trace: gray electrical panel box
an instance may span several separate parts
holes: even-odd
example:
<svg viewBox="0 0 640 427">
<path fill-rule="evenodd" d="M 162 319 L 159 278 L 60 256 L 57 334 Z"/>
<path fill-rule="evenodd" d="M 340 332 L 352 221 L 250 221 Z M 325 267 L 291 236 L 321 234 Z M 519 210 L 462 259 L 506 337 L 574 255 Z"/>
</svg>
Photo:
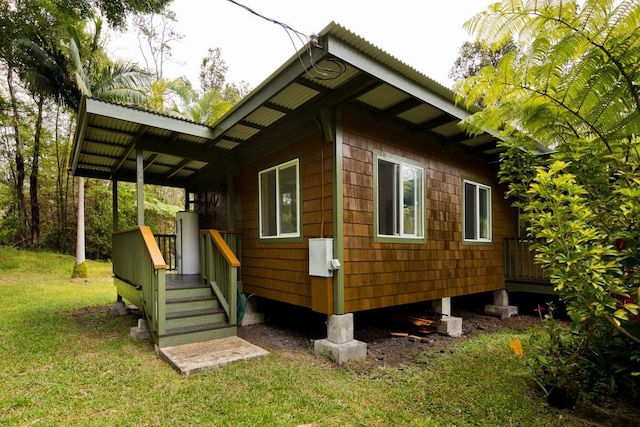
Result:
<svg viewBox="0 0 640 427">
<path fill-rule="evenodd" d="M 314 238 L 309 240 L 309 275 L 321 277 L 333 277 L 333 272 L 332 262 L 333 256 L 333 238 Z"/>
</svg>

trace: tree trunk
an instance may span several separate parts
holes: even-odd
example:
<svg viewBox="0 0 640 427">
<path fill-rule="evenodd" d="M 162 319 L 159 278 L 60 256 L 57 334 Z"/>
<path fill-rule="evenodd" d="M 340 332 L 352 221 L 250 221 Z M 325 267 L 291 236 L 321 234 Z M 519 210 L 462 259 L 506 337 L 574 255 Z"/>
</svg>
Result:
<svg viewBox="0 0 640 427">
<path fill-rule="evenodd" d="M 78 200 L 77 223 L 76 259 L 75 265 L 73 269 L 72 277 L 87 277 L 87 270 L 85 262 L 86 261 L 85 254 L 85 234 L 84 211 L 84 178 L 79 176 L 78 183 Z"/>
<path fill-rule="evenodd" d="M 18 243 L 22 243 L 26 239 L 27 219 L 24 191 L 25 170 L 24 155 L 24 147 L 20 131 L 20 115 L 14 85 L 14 71 L 13 67 L 10 63 L 7 68 L 7 82 L 13 116 L 14 137 L 16 146 L 15 155 L 15 162 L 16 172 L 14 186 L 14 190 L 16 199 L 19 230 L 16 230 Z"/>
<path fill-rule="evenodd" d="M 40 207 L 38 199 L 38 185 L 39 163 L 40 148 L 42 128 L 44 96 L 38 94 L 37 105 L 37 118 L 35 127 L 32 164 L 30 176 L 30 196 L 31 218 L 31 244 L 34 248 L 38 248 L 40 244 Z"/>
</svg>

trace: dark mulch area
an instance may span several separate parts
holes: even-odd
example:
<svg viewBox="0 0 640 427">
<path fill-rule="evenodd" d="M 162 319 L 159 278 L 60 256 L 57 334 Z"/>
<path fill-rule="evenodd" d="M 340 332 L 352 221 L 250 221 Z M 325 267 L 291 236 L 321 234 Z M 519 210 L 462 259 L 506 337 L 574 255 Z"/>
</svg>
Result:
<svg viewBox="0 0 640 427">
<path fill-rule="evenodd" d="M 368 358 L 383 360 L 388 364 L 395 365 L 414 362 L 428 346 L 444 351 L 461 340 L 481 333 L 491 333 L 504 329 L 523 331 L 539 324 L 540 320 L 532 308 L 528 314 L 523 314 L 507 319 L 501 319 L 483 314 L 484 303 L 479 305 L 477 300 L 454 299 L 452 315 L 463 318 L 463 337 L 454 338 L 436 333 L 427 334 L 415 332 L 406 316 L 415 315 L 429 318 L 429 305 L 421 304 L 355 313 L 355 327 L 354 338 L 368 344 Z M 326 316 L 283 304 L 270 303 L 259 307 L 266 313 L 266 323 L 241 327 L 238 334 L 249 341 L 270 351 L 286 352 L 290 355 L 309 353 L 315 339 L 326 338 Z M 392 336 L 393 331 L 421 337 L 421 339 Z"/>
</svg>

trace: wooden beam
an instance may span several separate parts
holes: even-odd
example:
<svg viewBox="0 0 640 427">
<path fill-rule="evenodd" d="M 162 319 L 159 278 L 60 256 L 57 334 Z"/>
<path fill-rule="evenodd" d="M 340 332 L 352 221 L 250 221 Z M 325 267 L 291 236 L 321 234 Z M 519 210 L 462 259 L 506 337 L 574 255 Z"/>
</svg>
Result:
<svg viewBox="0 0 640 427">
<path fill-rule="evenodd" d="M 151 166 L 152 166 L 157 159 L 159 155 L 157 153 L 153 153 L 149 158 L 147 161 L 146 165 L 144 167 L 144 171 L 145 171 Z"/>
<path fill-rule="evenodd" d="M 167 180 L 171 178 L 176 174 L 187 166 L 193 160 L 189 159 L 183 159 L 182 161 L 171 170 L 169 172 L 166 176 Z"/>
<path fill-rule="evenodd" d="M 121 167 L 128 158 L 134 151 L 136 147 L 136 145 L 144 135 L 146 130 L 147 129 L 143 128 L 135 135 L 127 146 L 124 154 L 121 158 L 119 162 L 112 170 L 112 174 L 116 174 Z"/>
<path fill-rule="evenodd" d="M 419 133 L 425 131 L 429 131 L 441 126 L 448 124 L 452 122 L 459 122 L 460 120 L 445 113 L 435 118 L 415 126 L 414 132 Z"/>
<path fill-rule="evenodd" d="M 423 103 L 415 98 L 411 97 L 384 110 L 380 114 L 380 118 L 383 120 L 396 116 L 410 110 L 423 104 Z"/>
<path fill-rule="evenodd" d="M 148 140 L 138 142 L 137 146 L 149 152 L 154 152 L 162 154 L 167 154 L 186 159 L 203 161 L 205 162 L 213 160 L 217 154 L 226 150 L 215 147 L 213 143 L 202 144 L 196 143 L 191 143 L 183 141 L 178 141 L 161 143 L 155 140 Z"/>
</svg>

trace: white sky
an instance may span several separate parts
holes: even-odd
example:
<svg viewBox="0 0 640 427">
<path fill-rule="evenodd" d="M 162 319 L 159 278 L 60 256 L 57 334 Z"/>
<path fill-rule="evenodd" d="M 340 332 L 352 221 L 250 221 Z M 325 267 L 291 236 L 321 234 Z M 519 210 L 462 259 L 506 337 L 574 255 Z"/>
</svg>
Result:
<svg viewBox="0 0 640 427">
<path fill-rule="evenodd" d="M 319 32 L 333 20 L 409 65 L 446 86 L 452 85 L 447 75 L 458 54 L 459 45 L 472 38 L 462 27 L 464 22 L 497 0 L 331 0 L 314 1 L 286 0 L 236 0 L 261 14 L 284 23 L 307 35 Z M 263 19 L 226 0 L 174 0 L 170 7 L 178 17 L 177 31 L 185 36 L 183 40 L 172 45 L 174 63 L 165 64 L 165 77 L 174 78 L 184 75 L 197 87 L 200 62 L 209 48 L 220 47 L 228 68 L 227 82 L 247 81 L 253 89 L 292 56 L 301 45 L 294 47 L 287 33 L 279 26 Z M 135 39 L 124 35 L 113 35 L 109 48 L 118 56 L 144 64 Z"/>
</svg>

